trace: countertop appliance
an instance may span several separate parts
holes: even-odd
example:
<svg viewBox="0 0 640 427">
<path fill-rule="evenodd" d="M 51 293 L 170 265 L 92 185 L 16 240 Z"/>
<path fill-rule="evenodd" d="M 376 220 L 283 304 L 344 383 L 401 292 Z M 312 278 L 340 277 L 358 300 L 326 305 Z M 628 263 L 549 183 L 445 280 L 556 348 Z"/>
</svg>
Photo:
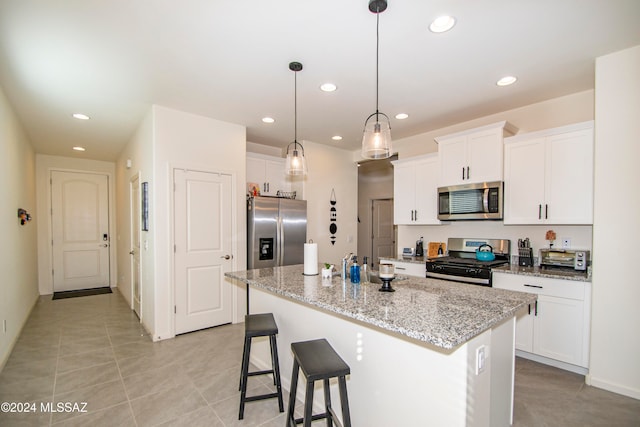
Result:
<svg viewBox="0 0 640 427">
<path fill-rule="evenodd" d="M 589 261 L 590 255 L 590 251 L 586 250 L 562 249 L 540 249 L 540 266 L 543 268 L 558 268 L 571 269 L 581 271 L 586 271 Z"/>
<path fill-rule="evenodd" d="M 299 200 L 284 198 L 260 196 L 255 196 L 247 199 L 247 268 L 252 269 L 299 264 L 304 264 L 304 244 L 306 240 L 307 212 L 307 204 L 305 200 Z"/>
<path fill-rule="evenodd" d="M 427 259 L 426 264 L 426 277 L 449 280 L 485 286 L 491 286 L 492 280 L 491 268 L 509 263 L 510 251 L 510 240 L 500 239 L 470 238 L 448 238 L 448 256 Z M 476 259 L 476 249 L 488 244 L 492 247 L 495 259 L 491 261 L 481 261 Z"/>
<path fill-rule="evenodd" d="M 418 257 L 424 256 L 423 241 L 423 237 L 419 237 L 421 238 L 417 241 L 416 242 L 415 252 L 415 256 Z"/>
<path fill-rule="evenodd" d="M 438 187 L 438 219 L 447 221 L 458 220 L 496 220 L 503 219 L 503 188 L 504 186 L 502 181 L 478 183 L 443 187 Z"/>
</svg>

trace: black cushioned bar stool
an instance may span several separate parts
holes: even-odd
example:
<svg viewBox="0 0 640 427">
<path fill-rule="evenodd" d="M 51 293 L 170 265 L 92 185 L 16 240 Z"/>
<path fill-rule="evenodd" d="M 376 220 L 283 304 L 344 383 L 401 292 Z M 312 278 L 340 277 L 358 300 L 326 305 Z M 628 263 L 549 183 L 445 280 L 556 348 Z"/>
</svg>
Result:
<svg viewBox="0 0 640 427">
<path fill-rule="evenodd" d="M 334 422 L 338 425 L 342 425 L 331 407 L 331 401 L 329 380 L 334 377 L 338 378 L 343 423 L 343 427 L 351 427 L 345 376 L 350 374 L 350 368 L 335 351 L 325 338 L 311 341 L 292 343 L 291 347 L 294 355 L 294 360 L 287 417 L 287 426 L 304 423 L 304 427 L 310 427 L 312 421 L 326 418 L 328 427 L 332 426 Z M 303 372 L 307 384 L 306 388 L 304 414 L 303 418 L 295 419 L 294 413 L 299 369 Z M 312 415 L 314 384 L 316 380 L 323 380 L 324 385 L 325 413 Z"/>
<path fill-rule="evenodd" d="M 284 413 L 281 385 L 279 365 L 276 342 L 276 336 L 278 329 L 272 313 L 266 313 L 264 314 L 254 314 L 245 316 L 245 334 L 241 375 L 239 389 L 241 392 L 239 414 L 239 420 L 243 420 L 245 403 L 250 401 L 254 401 L 278 397 L 279 411 Z M 268 336 L 270 343 L 272 365 L 272 369 L 268 370 L 249 372 L 249 361 L 252 338 L 263 336 Z M 277 392 L 266 394 L 246 397 L 248 376 L 273 374 L 274 384 Z"/>
</svg>

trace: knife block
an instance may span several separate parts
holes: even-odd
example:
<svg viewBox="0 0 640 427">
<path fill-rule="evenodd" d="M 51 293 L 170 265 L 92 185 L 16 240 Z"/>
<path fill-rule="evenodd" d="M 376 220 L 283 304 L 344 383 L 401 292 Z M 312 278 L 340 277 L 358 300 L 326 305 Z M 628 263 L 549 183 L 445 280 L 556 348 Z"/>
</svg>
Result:
<svg viewBox="0 0 640 427">
<path fill-rule="evenodd" d="M 532 267 L 533 265 L 533 257 L 532 248 L 519 248 L 519 255 L 518 262 L 519 266 Z"/>
</svg>

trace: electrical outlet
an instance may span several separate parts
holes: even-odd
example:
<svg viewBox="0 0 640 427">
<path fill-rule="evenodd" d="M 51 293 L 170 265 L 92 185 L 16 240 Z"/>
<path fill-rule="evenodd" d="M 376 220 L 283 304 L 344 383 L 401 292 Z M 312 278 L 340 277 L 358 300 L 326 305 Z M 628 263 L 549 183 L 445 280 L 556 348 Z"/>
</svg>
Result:
<svg viewBox="0 0 640 427">
<path fill-rule="evenodd" d="M 562 247 L 563 249 L 567 249 L 571 247 L 571 238 L 563 238 L 562 241 Z"/>
<path fill-rule="evenodd" d="M 485 346 L 483 345 L 476 349 L 476 375 L 478 375 L 483 372 L 484 372 L 486 363 L 486 359 Z"/>
</svg>

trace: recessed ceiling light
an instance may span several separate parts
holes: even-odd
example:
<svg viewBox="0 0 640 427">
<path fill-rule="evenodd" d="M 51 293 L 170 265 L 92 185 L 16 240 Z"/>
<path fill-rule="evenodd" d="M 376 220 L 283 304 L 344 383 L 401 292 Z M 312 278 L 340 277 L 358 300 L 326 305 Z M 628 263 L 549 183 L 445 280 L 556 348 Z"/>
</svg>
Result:
<svg viewBox="0 0 640 427">
<path fill-rule="evenodd" d="M 400 113 L 396 115 L 395 118 L 401 120 L 405 119 L 409 117 L 409 115 L 405 113 Z"/>
<path fill-rule="evenodd" d="M 76 151 L 85 151 L 87 150 L 83 147 L 79 146 L 74 146 L 72 149 Z"/>
<path fill-rule="evenodd" d="M 343 139 L 342 136 L 338 135 L 334 135 L 336 136 L 332 136 L 332 140 L 337 141 L 339 141 Z"/>
<path fill-rule="evenodd" d="M 431 23 L 429 27 L 430 31 L 436 33 L 440 33 L 448 31 L 455 26 L 456 21 L 454 17 L 445 15 L 437 18 Z"/>
<path fill-rule="evenodd" d="M 262 117 L 262 122 L 270 124 L 275 122 L 275 120 L 273 118 L 269 117 L 264 117 L 263 119 Z"/>
<path fill-rule="evenodd" d="M 90 118 L 90 117 L 84 114 L 80 113 L 74 113 L 72 116 L 77 119 L 82 120 L 89 120 Z"/>
<path fill-rule="evenodd" d="M 332 92 L 337 90 L 337 86 L 335 84 L 331 83 L 325 83 L 320 86 L 320 89 L 325 92 Z"/>
<path fill-rule="evenodd" d="M 497 81 L 496 84 L 499 86 L 507 86 L 512 84 L 516 82 L 517 80 L 517 78 L 513 76 L 505 76 Z"/>
</svg>

